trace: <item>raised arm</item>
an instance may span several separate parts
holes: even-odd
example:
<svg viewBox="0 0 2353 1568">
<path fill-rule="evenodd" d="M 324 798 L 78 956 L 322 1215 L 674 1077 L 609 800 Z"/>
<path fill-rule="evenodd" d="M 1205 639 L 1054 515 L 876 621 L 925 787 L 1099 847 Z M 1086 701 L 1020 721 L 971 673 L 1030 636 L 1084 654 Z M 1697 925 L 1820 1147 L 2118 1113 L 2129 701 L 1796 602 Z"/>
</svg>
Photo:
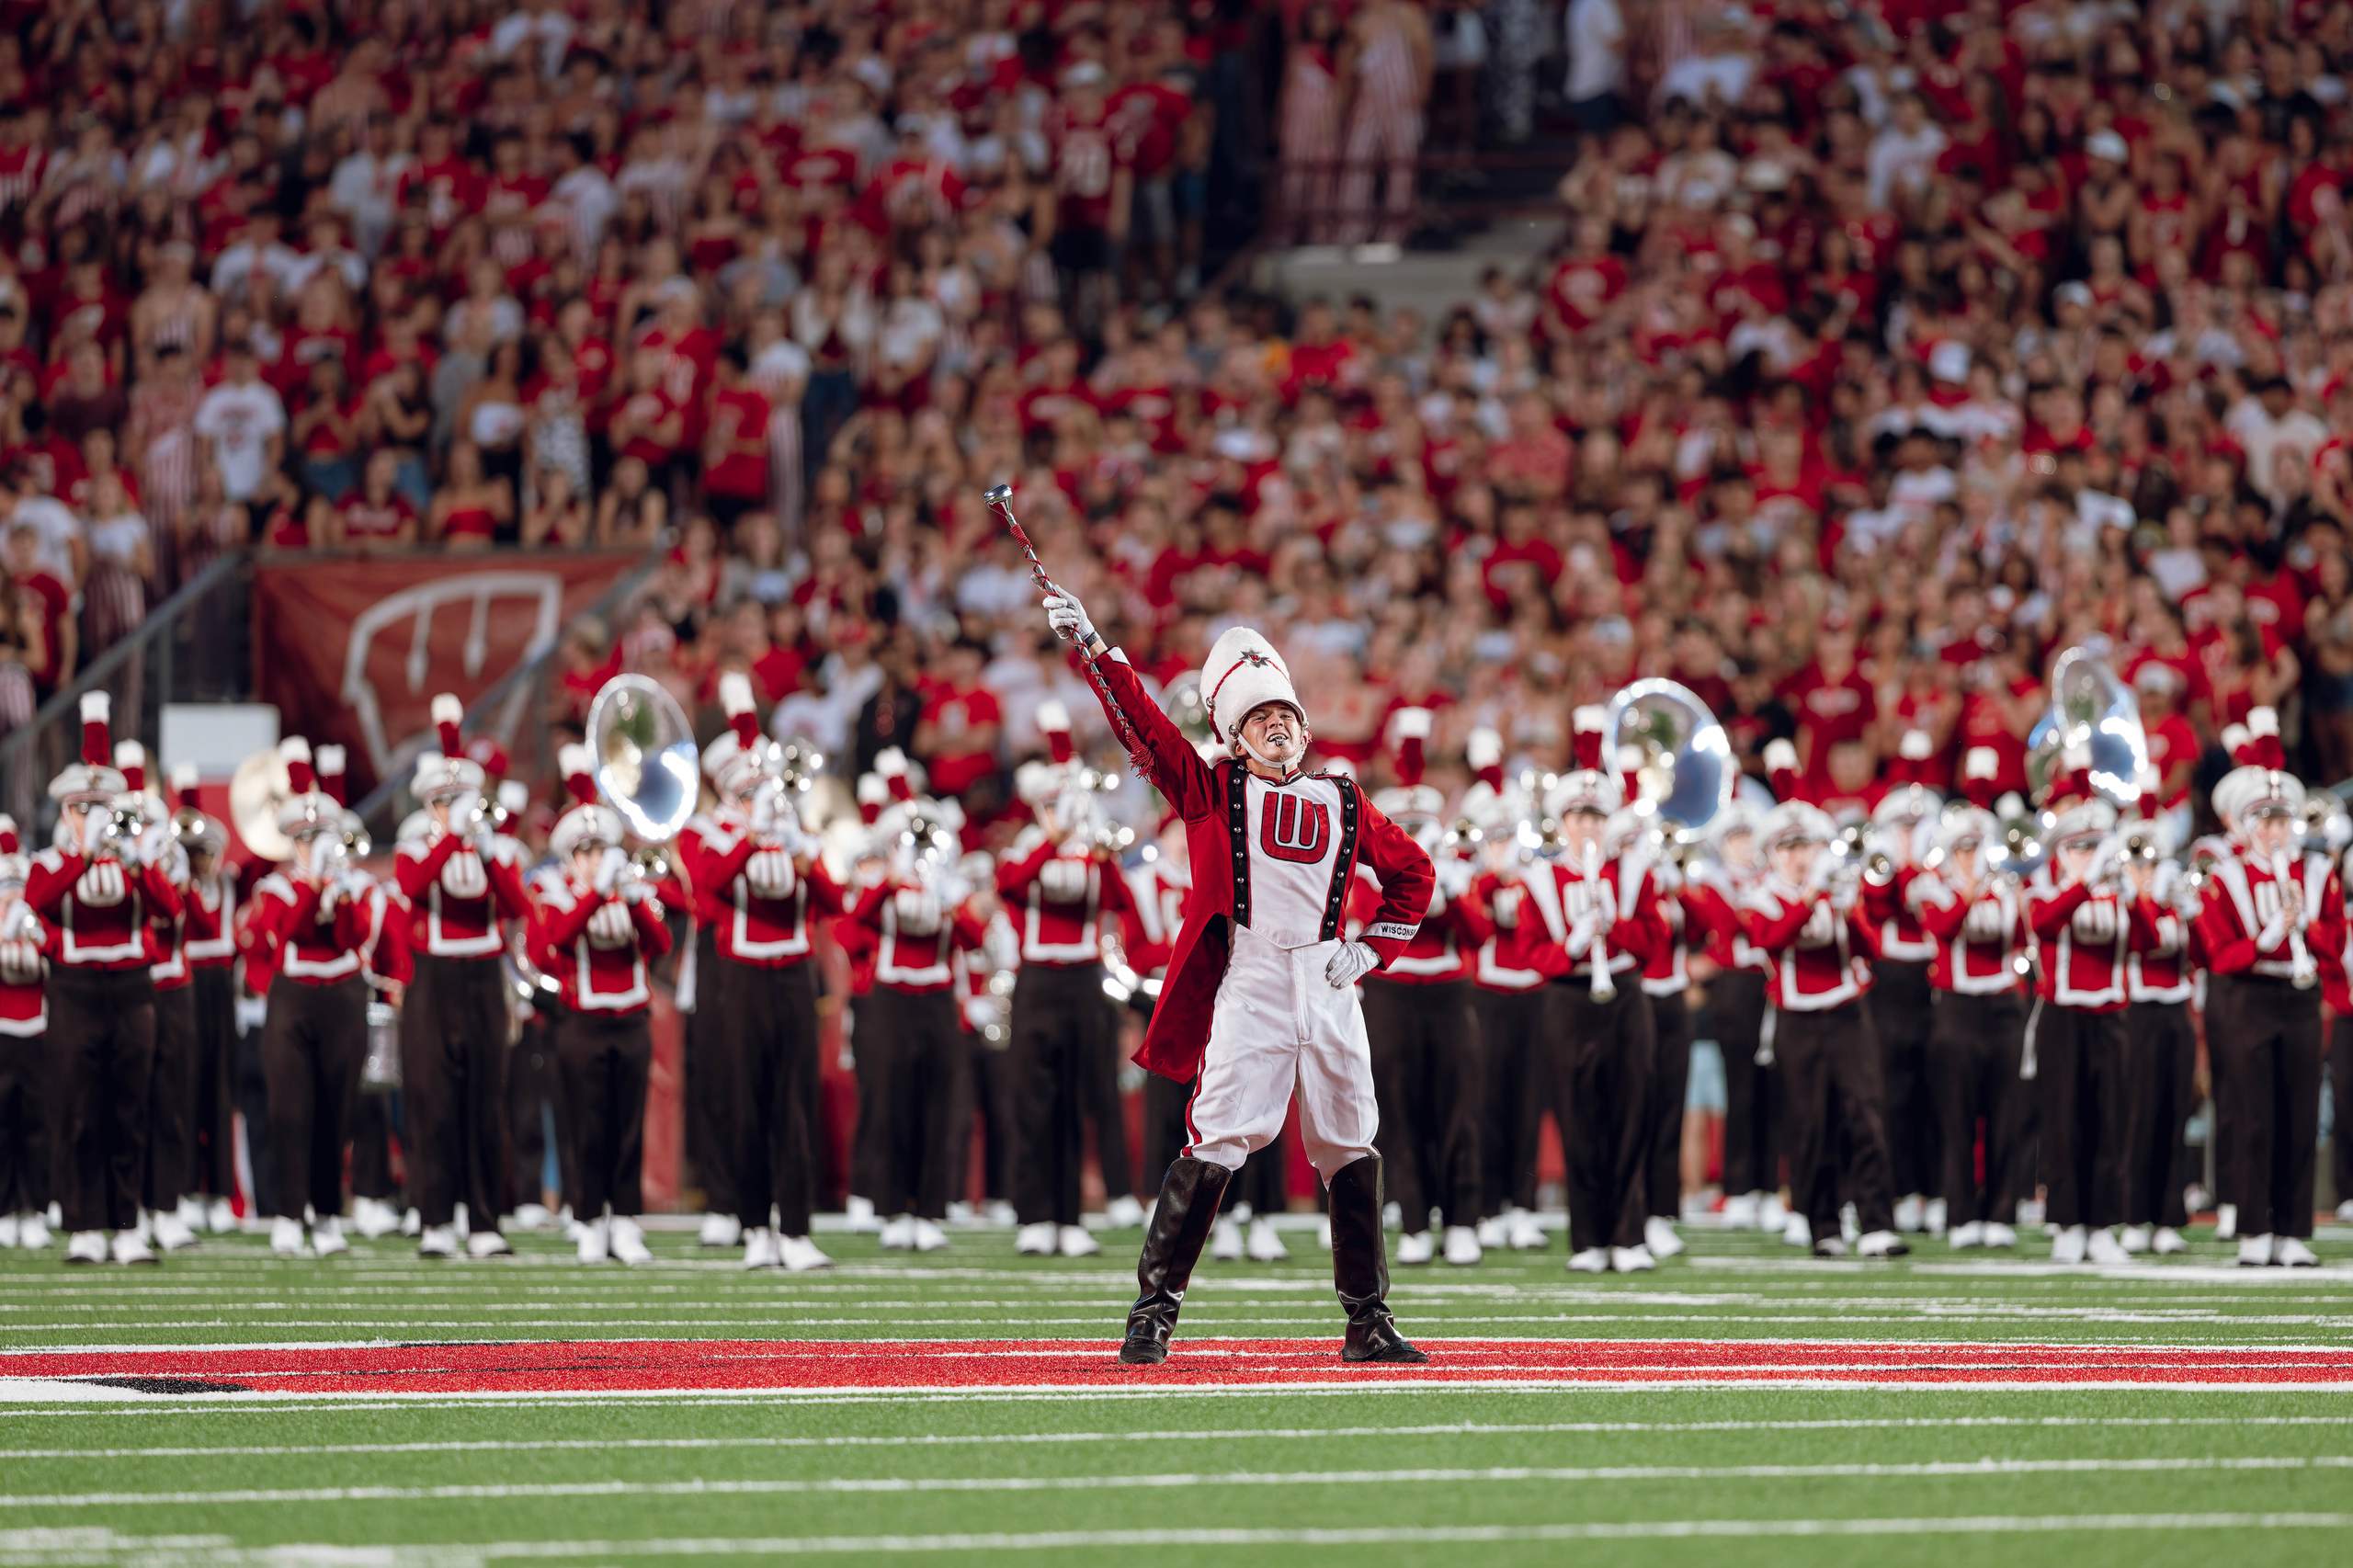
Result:
<svg viewBox="0 0 2353 1568">
<path fill-rule="evenodd" d="M 1135 759 L 1148 778 L 1185 820 L 1197 820 L 1215 809 L 1214 776 L 1194 747 L 1144 689 L 1122 651 L 1108 647 L 1074 596 L 1056 586 L 1044 599 L 1050 627 L 1074 649 L 1096 679 L 1090 682 L 1114 730 L 1132 733 L 1139 744 Z"/>
</svg>

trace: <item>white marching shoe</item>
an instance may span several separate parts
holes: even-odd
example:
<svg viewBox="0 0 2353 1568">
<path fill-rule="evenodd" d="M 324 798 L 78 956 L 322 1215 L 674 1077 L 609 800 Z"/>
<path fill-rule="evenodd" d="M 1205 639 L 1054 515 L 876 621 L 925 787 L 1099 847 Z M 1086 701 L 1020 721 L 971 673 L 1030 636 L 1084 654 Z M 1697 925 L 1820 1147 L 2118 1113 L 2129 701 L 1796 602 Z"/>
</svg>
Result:
<svg viewBox="0 0 2353 1568">
<path fill-rule="evenodd" d="M 425 1226 L 418 1233 L 418 1256 L 429 1258 L 453 1258 L 459 1255 L 459 1242 L 454 1225 Z"/>
<path fill-rule="evenodd" d="M 2215 1239 L 2225 1241 L 2234 1239 L 2236 1235 L 2237 1209 L 2234 1203 L 2222 1203 L 2217 1205 L 2216 1213 Z"/>
<path fill-rule="evenodd" d="M 1665 1260 L 1680 1255 L 1687 1247 L 1671 1221 L 1662 1216 L 1652 1216 L 1645 1221 L 1644 1244 L 1654 1259 Z"/>
<path fill-rule="evenodd" d="M 845 1202 L 845 1219 L 848 1229 L 853 1232 L 870 1232 L 880 1229 L 880 1223 L 872 1199 L 851 1194 Z"/>
<path fill-rule="evenodd" d="M 2286 1236 L 2275 1237 L 2271 1261 L 2276 1266 L 2293 1267 L 2313 1267 L 2318 1266 L 2319 1260 L 2309 1245 L 2300 1238 Z"/>
<path fill-rule="evenodd" d="M 1990 1221 L 1984 1224 L 1984 1244 L 1987 1249 L 2011 1249 L 2016 1247 L 2018 1241 L 2016 1230 L 2012 1225 Z"/>
<path fill-rule="evenodd" d="M 1214 1222 L 1210 1249 L 1211 1259 L 1219 1262 L 1233 1262 L 1242 1259 L 1245 1251 L 1245 1234 L 1242 1222 L 1230 1213 L 1220 1216 Z"/>
<path fill-rule="evenodd" d="M 1099 1243 L 1082 1225 L 1062 1225 L 1057 1230 L 1057 1250 L 1060 1256 L 1066 1258 L 1081 1258 L 1098 1255 L 1102 1250 Z"/>
<path fill-rule="evenodd" d="M 1756 1226 L 1762 1193 L 1749 1192 L 1725 1195 L 1718 1215 L 1727 1228 L 1747 1229 Z"/>
<path fill-rule="evenodd" d="M 632 1218 L 615 1216 L 608 1222 L 608 1246 L 611 1256 L 621 1264 L 632 1267 L 651 1263 L 653 1256 L 638 1221 Z"/>
<path fill-rule="evenodd" d="M 1124 1229 L 1140 1227 L 1145 1222 L 1143 1205 L 1131 1194 L 1108 1201 L 1105 1210 L 1105 1222 L 1108 1229 Z"/>
<path fill-rule="evenodd" d="M 1051 1222 L 1042 1221 L 1021 1225 L 1016 1233 L 1016 1255 L 1049 1256 L 1054 1253 L 1056 1243 L 1056 1227 Z"/>
<path fill-rule="evenodd" d="M 744 1230 L 739 1219 L 733 1214 L 711 1212 L 704 1216 L 699 1227 L 697 1240 L 699 1247 L 726 1248 L 740 1244 L 743 1239 Z"/>
<path fill-rule="evenodd" d="M 213 1198 L 206 1208 L 206 1228 L 214 1234 L 229 1233 L 239 1228 L 233 1202 L 228 1198 Z"/>
<path fill-rule="evenodd" d="M 2152 1248 L 2154 1227 L 2148 1223 L 2126 1225 L 2119 1232 L 2117 1240 L 2123 1252 L 2131 1256 L 2147 1254 Z"/>
<path fill-rule="evenodd" d="M 1781 1228 L 1783 1243 L 1797 1247 L 1810 1247 L 1813 1241 L 1810 1221 L 1803 1213 L 1790 1212 L 1786 1217 Z"/>
<path fill-rule="evenodd" d="M 915 1222 L 912 1240 L 913 1248 L 916 1253 L 929 1254 L 945 1248 L 950 1244 L 940 1223 L 928 1219 L 917 1218 Z"/>
<path fill-rule="evenodd" d="M 1249 1225 L 1245 1251 L 1252 1262 L 1273 1263 L 1284 1261 L 1290 1254 L 1270 1218 L 1259 1217 L 1253 1220 Z"/>
<path fill-rule="evenodd" d="M 1943 1198 L 1931 1198 L 1927 1201 L 1924 1217 L 1924 1226 L 1927 1233 L 1934 1235 L 1945 1234 L 1948 1227 L 1948 1205 Z"/>
<path fill-rule="evenodd" d="M 892 1217 L 881 1228 L 880 1245 L 885 1250 L 913 1250 L 915 1239 L 915 1219 L 911 1213 L 904 1213 Z"/>
<path fill-rule="evenodd" d="M 1640 1244 L 1631 1247 L 1610 1249 L 1609 1257 L 1611 1268 L 1614 1272 L 1628 1273 L 1652 1270 L 1656 1267 L 1655 1260 L 1646 1245 Z"/>
<path fill-rule="evenodd" d="M 0 1215 L 0 1248 L 14 1249 L 18 1245 L 20 1232 L 20 1221 L 18 1216 L 13 1214 Z"/>
<path fill-rule="evenodd" d="M 512 1256 L 512 1247 L 500 1232 L 494 1229 L 474 1233 L 468 1237 L 467 1253 L 470 1257 L 478 1260 Z"/>
<path fill-rule="evenodd" d="M 600 1264 L 608 1261 L 610 1254 L 608 1222 L 602 1219 L 583 1223 L 580 1227 L 575 1244 L 577 1261 L 585 1264 Z"/>
<path fill-rule="evenodd" d="M 301 1222 L 294 1218 L 282 1216 L 272 1220 L 269 1244 L 272 1254 L 281 1257 L 300 1256 L 305 1253 L 305 1241 Z"/>
<path fill-rule="evenodd" d="M 2188 1244 L 2177 1230 L 2171 1227 L 2159 1227 L 2154 1233 L 2151 1243 L 2151 1251 L 2157 1256 L 2177 1256 L 2188 1251 Z"/>
<path fill-rule="evenodd" d="M 1444 1228 L 1442 1243 L 1442 1257 L 1447 1264 L 1459 1267 L 1476 1265 L 1482 1261 L 1483 1252 L 1475 1231 L 1472 1227 L 1456 1225 Z"/>
<path fill-rule="evenodd" d="M 1527 1209 L 1514 1208 L 1506 1212 L 1505 1222 L 1508 1247 L 1515 1251 L 1542 1251 L 1548 1246 L 1548 1238 L 1536 1214 Z"/>
<path fill-rule="evenodd" d="M 335 1216 L 329 1216 L 313 1223 L 311 1233 L 311 1244 L 314 1256 L 324 1257 L 348 1252 L 349 1244 L 343 1233 L 340 1219 Z"/>
<path fill-rule="evenodd" d="M 44 1215 L 39 1212 L 23 1215 L 18 1232 L 17 1245 L 24 1250 L 34 1251 L 45 1249 L 51 1242 L 51 1233 Z"/>
<path fill-rule="evenodd" d="M 1985 1238 L 1985 1226 L 1980 1221 L 1969 1221 L 1950 1229 L 1946 1236 L 1950 1250 L 1963 1250 L 1983 1247 Z"/>
<path fill-rule="evenodd" d="M 1895 1227 L 1900 1232 L 1907 1233 L 1918 1233 L 1925 1228 L 1926 1207 L 1925 1200 L 1919 1194 L 1909 1194 L 1900 1199 L 1893 1207 Z"/>
<path fill-rule="evenodd" d="M 1874 1231 L 1859 1235 L 1856 1244 L 1857 1256 L 1866 1259 L 1886 1259 L 1903 1256 L 1909 1253 L 1910 1247 L 1896 1232 Z"/>
<path fill-rule="evenodd" d="M 1596 1247 L 1575 1252 L 1570 1256 L 1566 1266 L 1569 1271 L 1597 1274 L 1608 1272 L 1610 1265 L 1610 1256 L 1608 1249 Z"/>
<path fill-rule="evenodd" d="M 135 1230 L 115 1233 L 111 1248 L 112 1260 L 119 1265 L 153 1265 L 159 1260 L 145 1238 Z"/>
<path fill-rule="evenodd" d="M 2081 1264 L 2086 1258 L 2087 1236 L 2085 1225 L 2077 1225 L 2054 1228 L 2052 1233 L 2051 1262 L 2066 1265 Z"/>
<path fill-rule="evenodd" d="M 362 1238 L 371 1240 L 391 1234 L 400 1229 L 401 1216 L 389 1201 L 374 1198 L 355 1198 L 353 1201 L 353 1227 Z"/>
<path fill-rule="evenodd" d="M 747 1229 L 744 1233 L 744 1267 L 748 1270 L 779 1267 L 781 1262 L 779 1239 L 773 1232 L 763 1226 Z"/>
<path fill-rule="evenodd" d="M 2105 1227 L 2088 1232 L 2086 1256 L 2088 1261 L 2097 1265 L 2112 1266 L 2131 1263 L 2131 1258 L 2115 1233 Z"/>
<path fill-rule="evenodd" d="M 789 1273 L 809 1272 L 832 1267 L 834 1261 L 806 1236 L 778 1237 L 777 1243 L 781 1267 Z"/>
<path fill-rule="evenodd" d="M 193 1195 L 181 1197 L 174 1210 L 178 1221 L 191 1233 L 200 1233 L 205 1227 L 205 1204 Z"/>
<path fill-rule="evenodd" d="M 107 1236 L 101 1232 L 82 1232 L 70 1235 L 63 1260 L 69 1264 L 101 1264 L 107 1261 L 108 1252 Z"/>
<path fill-rule="evenodd" d="M 1482 1220 L 1476 1227 L 1476 1237 L 1483 1248 L 1505 1248 L 1508 1244 L 1508 1227 L 1506 1221 L 1499 1215 Z"/>
<path fill-rule="evenodd" d="M 1395 1262 L 1401 1266 L 1418 1266 L 1429 1264 L 1435 1256 L 1435 1242 L 1427 1229 L 1416 1232 L 1402 1233 L 1398 1238 L 1395 1253 Z"/>
<path fill-rule="evenodd" d="M 2339 1203 L 2335 1212 L 2336 1219 L 2341 1222 L 2353 1222 L 2353 1198 L 2349 1198 Z"/>
<path fill-rule="evenodd" d="M 1768 1233 L 1783 1230 L 1790 1217 L 1789 1212 L 1778 1191 L 1768 1191 L 1762 1194 L 1756 1219 L 1756 1229 Z"/>
<path fill-rule="evenodd" d="M 2268 1234 L 2238 1238 L 2236 1263 L 2241 1267 L 2268 1267 L 2272 1260 L 2273 1238 Z"/>
<path fill-rule="evenodd" d="M 553 1214 L 544 1204 L 538 1202 L 525 1202 L 517 1205 L 508 1221 L 515 1228 L 527 1231 L 536 1231 L 546 1227 L 552 1221 Z"/>
</svg>

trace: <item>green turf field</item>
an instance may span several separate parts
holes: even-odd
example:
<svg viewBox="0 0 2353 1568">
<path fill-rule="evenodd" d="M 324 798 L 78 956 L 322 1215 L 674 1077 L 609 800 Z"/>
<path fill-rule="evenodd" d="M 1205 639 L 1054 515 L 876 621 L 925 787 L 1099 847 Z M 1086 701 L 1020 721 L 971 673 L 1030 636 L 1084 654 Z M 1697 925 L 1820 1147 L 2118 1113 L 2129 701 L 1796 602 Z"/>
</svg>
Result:
<svg viewBox="0 0 2353 1568">
<path fill-rule="evenodd" d="M 2353 1389 L 1748 1387 L 1630 1381 L 1608 1389 L 1375 1384 L 1321 1359 L 1338 1334 L 1324 1256 L 1298 1231 L 1287 1266 L 1203 1265 L 1177 1339 L 1308 1340 L 1312 1381 L 1253 1392 L 1154 1386 L 1149 1372 L 1074 1392 L 1024 1387 L 1018 1375 L 960 1389 L 839 1388 L 422 1394 L 351 1386 L 267 1401 L 108 1389 L 100 1403 L 34 1376 L 0 1379 L 0 1563 L 774 1560 L 788 1556 L 1114 1563 L 1184 1552 L 1222 1564 L 1313 1562 L 2022 1563 L 2332 1562 L 2353 1559 Z M 664 1232 L 653 1268 L 579 1267 L 552 1238 L 525 1238 L 514 1261 L 426 1264 L 390 1241 L 328 1263 L 271 1261 L 254 1238 L 216 1239 L 155 1270 L 66 1270 L 49 1254 L 0 1253 L 0 1351 L 178 1346 L 401 1346 L 446 1341 L 1054 1340 L 1072 1358 L 1108 1360 L 1129 1292 L 1136 1233 L 1107 1233 L 1105 1256 L 1083 1262 L 1015 1259 L 1007 1233 L 967 1231 L 938 1256 L 882 1255 L 870 1237 L 821 1237 L 842 1267 L 819 1277 L 750 1276 Z M 2239 1273 L 2209 1240 L 2187 1261 L 2099 1272 L 1925 1247 L 1899 1265 L 1816 1264 L 1767 1239 L 1699 1231 L 1688 1256 L 1633 1278 L 1568 1276 L 1562 1250 L 1400 1273 L 1392 1301 L 1436 1361 L 1472 1341 L 1901 1342 L 1918 1345 L 2245 1347 L 2251 1355 L 2353 1351 L 2353 1267 Z M 2353 1256 L 2353 1235 L 2323 1236 L 2325 1259 Z"/>
</svg>

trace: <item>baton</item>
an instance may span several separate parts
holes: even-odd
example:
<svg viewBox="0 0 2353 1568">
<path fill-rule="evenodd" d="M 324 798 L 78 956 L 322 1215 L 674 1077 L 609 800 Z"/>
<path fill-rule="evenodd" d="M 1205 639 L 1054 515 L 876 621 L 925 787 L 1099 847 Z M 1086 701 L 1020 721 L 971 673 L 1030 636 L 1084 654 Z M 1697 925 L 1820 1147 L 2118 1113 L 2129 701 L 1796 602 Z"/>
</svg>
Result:
<svg viewBox="0 0 2353 1568">
<path fill-rule="evenodd" d="M 1117 699 L 1091 657 L 1081 648 L 1081 666 L 1096 692 L 1113 730 L 1138 775 L 1151 778 L 1150 757 L 1130 724 Z M 1012 485 L 1000 483 L 984 492 L 984 502 L 1027 558 L 1034 585 L 1043 593 L 1061 595 L 1061 591 L 1047 574 L 1033 543 L 1012 510 Z"/>
</svg>

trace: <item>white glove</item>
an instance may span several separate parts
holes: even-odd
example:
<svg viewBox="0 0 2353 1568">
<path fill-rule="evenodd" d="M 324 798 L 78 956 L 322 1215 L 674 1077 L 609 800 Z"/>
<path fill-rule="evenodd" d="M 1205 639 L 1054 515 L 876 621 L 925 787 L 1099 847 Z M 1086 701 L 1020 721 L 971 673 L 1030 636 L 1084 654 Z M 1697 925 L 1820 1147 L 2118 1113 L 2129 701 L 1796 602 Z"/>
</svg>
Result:
<svg viewBox="0 0 2353 1568">
<path fill-rule="evenodd" d="M 620 896 L 625 903 L 633 905 L 641 904 L 654 896 L 654 884 L 641 878 L 631 880 L 620 888 Z"/>
<path fill-rule="evenodd" d="M 1859 888 L 1858 883 L 1851 880 L 1842 880 L 1832 885 L 1829 896 L 1830 906 L 1836 912 L 1842 915 L 1849 913 L 1857 907 L 1859 900 Z"/>
<path fill-rule="evenodd" d="M 93 811 L 85 817 L 80 835 L 80 848 L 85 857 L 94 856 L 107 839 L 108 818 L 103 812 Z"/>
<path fill-rule="evenodd" d="M 2256 944 L 2258 953 L 2281 946 L 2289 939 L 2290 926 L 2283 912 L 2281 915 L 2274 918 L 2256 936 Z"/>
<path fill-rule="evenodd" d="M 592 877 L 592 890 L 600 896 L 608 897 L 613 893 L 627 861 L 626 856 L 617 847 L 608 847 L 598 861 Z"/>
<path fill-rule="evenodd" d="M 1346 990 L 1377 967 L 1380 958 L 1368 945 L 1358 942 L 1342 941 L 1336 947 L 1325 971 L 1326 981 L 1334 990 Z"/>
<path fill-rule="evenodd" d="M 28 904 L 20 901 L 10 905 L 6 915 L 0 917 L 0 942 L 13 942 L 27 938 L 38 928 L 38 919 Z"/>
<path fill-rule="evenodd" d="M 1580 959 L 1589 952 L 1599 931 L 1599 919 L 1597 915 L 1588 915 L 1578 919 L 1571 926 L 1566 939 L 1565 949 L 1572 959 Z"/>
<path fill-rule="evenodd" d="M 1436 869 L 1438 888 L 1449 898 L 1458 900 L 1468 892 L 1474 876 L 1474 869 L 1470 861 L 1449 857 L 1438 862 Z"/>
<path fill-rule="evenodd" d="M 1097 641 L 1097 634 L 1084 607 L 1074 596 L 1056 585 L 1044 597 L 1043 603 L 1051 629 L 1063 641 L 1084 648 Z"/>
<path fill-rule="evenodd" d="M 1653 872 L 1654 888 L 1662 894 L 1680 893 L 1686 884 L 1685 872 L 1680 865 L 1667 860 L 1661 860 L 1655 866 Z"/>
<path fill-rule="evenodd" d="M 134 853 L 138 865 L 146 866 L 165 862 L 176 846 L 169 822 L 160 822 L 148 826 L 136 840 Z"/>
<path fill-rule="evenodd" d="M 1524 892 L 1520 888 L 1506 887 L 1498 890 L 1493 900 L 1492 911 L 1495 924 L 1499 929 L 1515 930 L 1519 921 Z"/>
<path fill-rule="evenodd" d="M 756 838 L 766 838 L 774 835 L 779 827 L 777 795 L 773 790 L 763 789 L 755 793 L 748 811 L 748 823 L 751 833 Z"/>
</svg>

